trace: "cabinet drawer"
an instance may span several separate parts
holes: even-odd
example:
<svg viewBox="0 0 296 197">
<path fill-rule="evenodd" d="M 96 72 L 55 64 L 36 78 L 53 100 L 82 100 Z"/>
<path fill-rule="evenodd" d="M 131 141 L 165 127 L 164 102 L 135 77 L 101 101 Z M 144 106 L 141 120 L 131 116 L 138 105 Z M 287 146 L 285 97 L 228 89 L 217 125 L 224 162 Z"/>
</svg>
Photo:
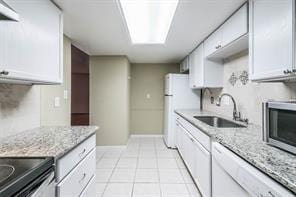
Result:
<svg viewBox="0 0 296 197">
<path fill-rule="evenodd" d="M 194 126 L 189 122 L 180 116 L 177 116 L 177 121 L 199 142 L 204 147 L 209 151 L 211 150 L 210 137 L 201 131 L 196 127 Z"/>
<path fill-rule="evenodd" d="M 57 182 L 61 181 L 83 158 L 96 146 L 96 139 L 95 135 L 93 135 L 85 141 L 79 145 L 67 154 L 61 158 L 57 160 L 57 164 L 56 175 Z"/>
<path fill-rule="evenodd" d="M 95 177 L 95 175 L 94 175 L 89 182 L 81 194 L 80 197 L 92 197 L 96 196 Z"/>
<path fill-rule="evenodd" d="M 80 195 L 87 184 L 94 175 L 95 174 L 96 162 L 96 153 L 94 148 L 66 177 L 57 185 L 57 196 L 60 197 L 71 197 L 78 196 Z"/>
</svg>

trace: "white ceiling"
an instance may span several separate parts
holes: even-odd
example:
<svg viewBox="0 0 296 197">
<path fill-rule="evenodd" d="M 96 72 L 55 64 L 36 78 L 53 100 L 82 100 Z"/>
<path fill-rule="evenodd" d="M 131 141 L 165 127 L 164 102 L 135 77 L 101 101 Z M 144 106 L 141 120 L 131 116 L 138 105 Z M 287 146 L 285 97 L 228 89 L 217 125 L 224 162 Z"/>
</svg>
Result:
<svg viewBox="0 0 296 197">
<path fill-rule="evenodd" d="M 178 62 L 197 46 L 202 40 L 216 28 L 240 6 L 246 0 L 180 0 L 179 4 L 174 17 L 165 45 L 132 45 L 129 37 L 127 28 L 120 12 L 117 0 L 53 0 L 64 10 L 64 33 L 71 38 L 76 45 L 90 55 L 127 55 L 131 62 L 136 63 L 169 63 Z"/>
</svg>

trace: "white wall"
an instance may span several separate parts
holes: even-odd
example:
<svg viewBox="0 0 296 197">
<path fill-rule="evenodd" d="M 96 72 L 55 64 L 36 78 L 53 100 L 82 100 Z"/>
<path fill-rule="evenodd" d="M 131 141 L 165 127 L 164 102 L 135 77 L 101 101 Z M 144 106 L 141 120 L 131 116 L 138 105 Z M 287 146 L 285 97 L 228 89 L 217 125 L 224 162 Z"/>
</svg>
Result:
<svg viewBox="0 0 296 197">
<path fill-rule="evenodd" d="M 262 102 L 269 99 L 280 100 L 296 99 L 296 85 L 292 83 L 283 83 L 279 82 L 275 83 L 261 83 L 249 82 L 244 86 L 239 79 L 234 86 L 230 84 L 229 79 L 233 72 L 237 78 L 244 70 L 248 71 L 248 52 L 243 52 L 224 61 L 224 76 L 223 89 L 213 89 L 213 94 L 216 100 L 214 101 L 216 102 L 219 95 L 224 92 L 230 93 L 234 97 L 237 102 L 239 110 L 242 114 L 242 116 L 249 119 L 253 123 L 261 125 L 262 119 Z M 204 109 L 218 113 L 232 118 L 233 105 L 230 101 L 230 105 L 226 105 L 222 102 L 221 107 L 218 107 L 214 104 L 210 104 L 210 95 L 208 91 L 206 91 L 204 102 Z"/>
</svg>

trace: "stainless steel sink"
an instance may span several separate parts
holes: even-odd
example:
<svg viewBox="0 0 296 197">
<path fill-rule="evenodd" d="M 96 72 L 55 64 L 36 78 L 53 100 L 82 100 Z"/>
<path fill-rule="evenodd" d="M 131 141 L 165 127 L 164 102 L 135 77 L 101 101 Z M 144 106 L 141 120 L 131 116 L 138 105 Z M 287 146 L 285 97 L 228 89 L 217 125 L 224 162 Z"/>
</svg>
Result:
<svg viewBox="0 0 296 197">
<path fill-rule="evenodd" d="M 245 128 L 246 126 L 239 124 L 236 123 L 219 117 L 213 116 L 195 116 L 193 117 L 200 121 L 201 121 L 211 126 L 219 128 Z"/>
</svg>

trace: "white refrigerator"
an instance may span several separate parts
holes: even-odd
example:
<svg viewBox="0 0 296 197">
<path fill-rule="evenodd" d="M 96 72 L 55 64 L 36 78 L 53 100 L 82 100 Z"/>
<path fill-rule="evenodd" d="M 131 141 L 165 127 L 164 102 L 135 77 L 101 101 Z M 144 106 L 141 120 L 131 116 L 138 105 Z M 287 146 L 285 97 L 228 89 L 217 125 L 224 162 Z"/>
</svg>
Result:
<svg viewBox="0 0 296 197">
<path fill-rule="evenodd" d="M 164 141 L 169 148 L 175 148 L 175 131 L 176 127 L 175 120 L 175 116 L 174 109 L 200 109 L 200 90 L 194 90 L 189 87 L 189 78 L 188 74 L 167 74 L 165 77 L 164 105 L 164 136 L 163 134 Z"/>
</svg>

